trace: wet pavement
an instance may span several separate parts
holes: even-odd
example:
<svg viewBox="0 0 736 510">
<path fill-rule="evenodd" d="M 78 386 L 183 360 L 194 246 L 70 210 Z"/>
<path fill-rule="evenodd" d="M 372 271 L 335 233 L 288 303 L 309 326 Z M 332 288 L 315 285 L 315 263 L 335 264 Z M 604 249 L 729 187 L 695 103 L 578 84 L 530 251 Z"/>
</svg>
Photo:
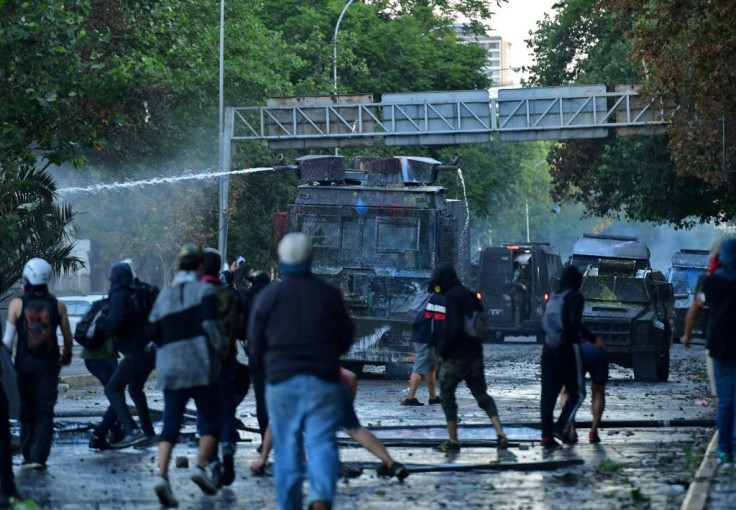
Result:
<svg viewBox="0 0 736 510">
<path fill-rule="evenodd" d="M 714 401 L 708 393 L 702 347 L 673 346 L 671 378 L 667 383 L 634 383 L 632 371 L 613 366 L 600 445 L 588 445 L 589 399 L 578 413 L 581 444 L 547 453 L 538 444 L 539 346 L 529 342 L 485 346 L 486 378 L 512 445 L 506 454 L 495 451 L 495 434 L 465 386 L 458 389 L 461 453 L 450 455 L 437 452 L 431 448 L 446 438 L 441 406 L 400 407 L 406 392 L 407 382 L 373 379 L 361 381 L 356 406 L 360 420 L 384 440 L 394 458 L 406 464 L 413 473 L 404 482 L 376 477 L 377 459 L 341 435 L 341 459 L 364 469 L 361 476 L 339 481 L 335 508 L 405 508 L 409 509 L 456 508 L 676 508 L 697 502 L 693 492 L 707 494 L 701 505 L 686 508 L 735 508 L 734 470 L 716 465 L 710 474 L 702 470 L 709 458 L 706 452 L 713 436 Z M 20 490 L 46 508 L 81 509 L 160 508 L 152 488 L 156 467 L 156 449 L 91 452 L 87 447 L 86 425 L 95 421 L 107 405 L 101 390 L 86 375 L 78 359 L 63 372 L 57 423 L 65 428 L 56 438 L 47 471 L 40 472 L 14 467 Z M 252 477 L 247 467 L 257 456 L 258 443 L 253 397 L 249 395 L 237 411 L 244 427 L 236 456 L 237 480 L 214 496 L 206 496 L 189 480 L 189 469 L 171 467 L 171 484 L 181 508 L 214 509 L 277 509 L 272 476 Z M 185 442 L 176 446 L 174 456 L 185 457 L 192 466 L 197 454 L 193 443 Z M 162 410 L 162 397 L 151 380 L 146 390 L 153 410 Z M 428 397 L 423 386 L 416 396 L 424 402 Z M 706 488 L 700 482 L 711 481 Z"/>
</svg>

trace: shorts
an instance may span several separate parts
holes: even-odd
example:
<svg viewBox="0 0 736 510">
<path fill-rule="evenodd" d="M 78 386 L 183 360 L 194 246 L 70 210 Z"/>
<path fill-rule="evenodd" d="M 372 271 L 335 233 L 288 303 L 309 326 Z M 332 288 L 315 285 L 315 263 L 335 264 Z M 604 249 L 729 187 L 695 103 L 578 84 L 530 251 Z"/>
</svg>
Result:
<svg viewBox="0 0 736 510">
<path fill-rule="evenodd" d="M 431 372 L 436 370 L 437 364 L 435 351 L 435 347 L 428 344 L 420 343 L 414 343 L 415 351 L 415 360 L 413 366 L 412 372 L 425 376 Z"/>
<path fill-rule="evenodd" d="M 343 429 L 352 430 L 362 428 L 355 412 L 353 400 L 346 384 L 340 383 L 341 388 L 342 386 L 341 397 L 342 397 L 340 405 L 341 415 L 338 426 Z"/>
<path fill-rule="evenodd" d="M 606 350 L 597 348 L 591 343 L 587 342 L 581 344 L 580 348 L 582 357 L 584 373 L 589 373 L 591 377 L 592 382 L 599 385 L 604 385 L 607 383 L 609 370 L 608 354 Z"/>
</svg>

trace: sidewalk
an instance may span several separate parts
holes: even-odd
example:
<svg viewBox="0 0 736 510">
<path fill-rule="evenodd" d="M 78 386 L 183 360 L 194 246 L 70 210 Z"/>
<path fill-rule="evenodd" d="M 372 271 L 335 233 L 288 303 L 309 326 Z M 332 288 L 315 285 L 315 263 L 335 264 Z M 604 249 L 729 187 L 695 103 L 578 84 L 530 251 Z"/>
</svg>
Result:
<svg viewBox="0 0 736 510">
<path fill-rule="evenodd" d="M 733 464 L 722 464 L 715 456 L 717 445 L 718 433 L 716 432 L 710 442 L 694 480 L 690 485 L 680 510 L 728 510 L 736 508 L 736 469 Z"/>
</svg>

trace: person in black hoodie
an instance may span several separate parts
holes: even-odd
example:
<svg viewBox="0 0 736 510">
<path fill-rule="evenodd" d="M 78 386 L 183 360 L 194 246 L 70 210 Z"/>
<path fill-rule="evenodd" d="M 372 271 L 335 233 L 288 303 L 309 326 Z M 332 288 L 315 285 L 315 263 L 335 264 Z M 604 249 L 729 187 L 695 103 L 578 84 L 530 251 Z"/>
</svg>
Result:
<svg viewBox="0 0 736 510">
<path fill-rule="evenodd" d="M 115 449 L 154 443 L 156 438 L 145 394 L 143 390 L 146 381 L 155 366 L 155 352 L 148 347 L 149 339 L 145 324 L 136 314 L 134 309 L 133 292 L 134 275 L 130 264 L 123 262 L 117 262 L 110 271 L 109 313 L 97 321 L 97 327 L 110 335 L 116 335 L 118 351 L 124 355 L 117 368 L 105 385 L 105 393 L 125 433 L 122 440 L 111 445 Z M 140 422 L 140 430 L 133 419 L 126 403 L 125 392 L 126 386 L 135 405 Z"/>
<path fill-rule="evenodd" d="M 464 331 L 464 317 L 469 316 L 476 310 L 482 310 L 482 306 L 477 297 L 460 283 L 453 265 L 441 265 L 434 269 L 431 281 L 440 288 L 439 293 L 445 296 L 446 325 L 444 338 L 440 339 L 437 351 L 440 362 L 439 378 L 440 398 L 446 419 L 449 439 L 436 448 L 443 452 L 458 452 L 460 448 L 457 430 L 457 407 L 455 391 L 460 382 L 464 381 L 478 404 L 487 414 L 496 432 L 498 440 L 497 444 L 499 449 L 507 449 L 508 441 L 502 427 L 494 400 L 488 393 L 483 368 L 483 347 L 480 339 L 471 336 Z"/>
<path fill-rule="evenodd" d="M 567 444 L 577 444 L 577 436 L 572 430 L 576 413 L 585 396 L 584 375 L 580 348 L 581 336 L 597 346 L 602 348 L 602 342 L 594 336 L 582 322 L 582 316 L 584 301 L 583 295 L 579 292 L 583 277 L 577 268 L 570 265 L 563 268 L 560 274 L 560 279 L 555 294 L 562 294 L 561 329 L 558 346 L 552 346 L 549 338 L 550 332 L 546 331 L 546 340 L 542 350 L 541 365 L 541 418 L 542 446 L 549 449 L 559 446 L 555 437 Z M 553 413 L 558 396 L 563 385 L 566 389 L 567 399 L 556 423 L 553 423 Z"/>
</svg>

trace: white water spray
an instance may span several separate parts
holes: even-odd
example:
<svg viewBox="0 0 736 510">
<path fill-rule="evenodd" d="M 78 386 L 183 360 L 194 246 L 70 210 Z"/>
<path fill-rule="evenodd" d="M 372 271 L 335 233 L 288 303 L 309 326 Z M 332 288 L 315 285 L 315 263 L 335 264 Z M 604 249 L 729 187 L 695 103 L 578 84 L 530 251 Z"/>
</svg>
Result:
<svg viewBox="0 0 736 510">
<path fill-rule="evenodd" d="M 461 239 L 465 239 L 468 235 L 469 227 L 469 219 L 470 215 L 467 195 L 466 191 L 466 187 L 462 171 L 459 167 L 457 171 L 463 191 L 464 201 L 466 212 L 465 222 L 463 230 L 461 235 Z"/>
<path fill-rule="evenodd" d="M 85 187 L 75 187 L 59 188 L 58 194 L 85 193 L 106 190 L 115 190 L 129 188 L 138 188 L 148 186 L 192 180 L 208 180 L 226 175 L 245 174 L 266 171 L 272 171 L 273 167 L 257 167 L 252 168 L 222 172 L 206 172 L 190 175 L 184 175 L 172 177 L 160 177 L 144 180 L 121 182 L 116 182 L 108 184 L 98 184 Z"/>
</svg>

